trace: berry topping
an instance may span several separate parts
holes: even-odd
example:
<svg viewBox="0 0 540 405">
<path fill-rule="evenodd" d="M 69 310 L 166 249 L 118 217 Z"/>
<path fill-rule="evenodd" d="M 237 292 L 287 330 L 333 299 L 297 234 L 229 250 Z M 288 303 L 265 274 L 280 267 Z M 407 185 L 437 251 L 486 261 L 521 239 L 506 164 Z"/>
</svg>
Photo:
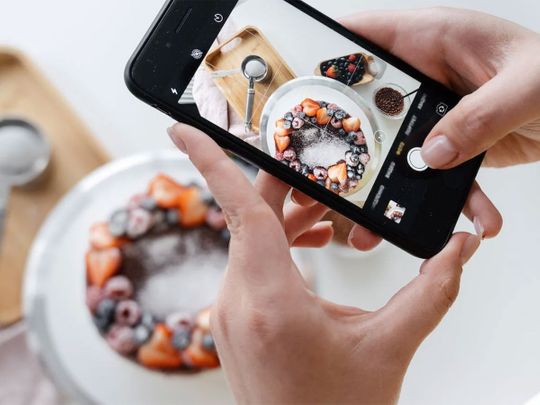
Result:
<svg viewBox="0 0 540 405">
<path fill-rule="evenodd" d="M 97 223 L 92 226 L 90 230 L 90 242 L 92 246 L 96 249 L 105 249 L 109 248 L 120 247 L 123 243 L 123 241 L 114 236 L 110 231 L 108 223 Z"/>
<path fill-rule="evenodd" d="M 332 118 L 328 113 L 328 112 L 326 108 L 322 108 L 317 111 L 316 119 L 317 117 L 317 124 L 320 125 L 326 125 L 330 122 Z"/>
<path fill-rule="evenodd" d="M 356 65 L 355 65 L 351 63 L 352 64 L 349 64 L 347 68 L 348 72 L 353 73 L 356 71 Z"/>
<path fill-rule="evenodd" d="M 291 142 L 291 141 L 290 137 L 286 136 L 280 136 L 277 132 L 274 137 L 275 142 L 277 148 L 279 152 L 284 152 L 289 146 Z"/>
<path fill-rule="evenodd" d="M 303 127 L 305 122 L 304 121 L 302 118 L 298 117 L 297 117 L 293 119 L 292 125 L 293 129 L 297 130 Z"/>
<path fill-rule="evenodd" d="M 104 288 L 104 293 L 106 297 L 116 300 L 123 300 L 131 298 L 133 291 L 133 287 L 131 281 L 127 277 L 123 276 L 116 276 L 108 280 Z"/>
<path fill-rule="evenodd" d="M 357 60 L 357 56 L 355 54 L 351 54 L 351 56 L 350 54 L 347 60 L 352 63 L 353 63 Z"/>
<path fill-rule="evenodd" d="M 360 161 L 364 166 L 368 164 L 371 159 L 370 155 L 366 153 L 362 153 L 360 156 Z"/>
<path fill-rule="evenodd" d="M 360 130 L 361 124 L 360 119 L 356 117 L 351 117 L 343 120 L 343 127 L 346 132 L 355 132 Z"/>
<path fill-rule="evenodd" d="M 134 339 L 137 345 L 140 346 L 144 344 L 150 339 L 151 335 L 151 329 L 142 324 L 139 324 L 134 330 Z"/>
<path fill-rule="evenodd" d="M 314 117 L 318 114 L 317 113 L 320 108 L 320 104 L 317 102 L 313 100 L 308 98 L 303 101 L 302 104 L 304 110 L 303 112 L 309 117 Z"/>
<path fill-rule="evenodd" d="M 332 182 L 341 184 L 345 184 L 347 181 L 347 166 L 345 162 L 341 162 L 333 166 L 328 169 L 328 177 Z"/>
<path fill-rule="evenodd" d="M 192 340 L 190 345 L 184 353 L 184 359 L 187 365 L 192 367 L 203 368 L 214 368 L 219 367 L 219 360 L 216 354 L 208 351 L 203 348 L 202 343 L 203 337 L 207 334 L 201 329 L 195 329 L 192 335 Z"/>
<path fill-rule="evenodd" d="M 216 352 L 216 349 L 215 342 L 212 335 L 208 333 L 203 336 L 202 341 L 202 346 L 204 350 L 211 352 Z"/>
<path fill-rule="evenodd" d="M 184 188 L 177 183 L 171 178 L 165 175 L 159 175 L 150 183 L 149 194 L 156 202 L 160 208 L 173 208 L 177 206 L 178 200 L 184 189 Z"/>
<path fill-rule="evenodd" d="M 115 317 L 116 301 L 109 299 L 103 299 L 98 305 L 95 312 L 94 322 L 102 333 L 108 332 L 107 331 L 114 321 Z"/>
<path fill-rule="evenodd" d="M 363 132 L 362 131 L 358 131 L 360 132 L 357 132 L 357 139 L 353 142 L 357 145 L 366 145 L 367 141 Z"/>
<path fill-rule="evenodd" d="M 213 229 L 219 231 L 225 229 L 227 226 L 224 213 L 220 208 L 216 207 L 212 207 L 207 211 L 206 221 L 207 225 Z"/>
<path fill-rule="evenodd" d="M 360 163 L 360 155 L 355 154 L 349 151 L 349 152 L 346 153 L 346 162 L 348 166 L 353 167 L 357 167 Z"/>
<path fill-rule="evenodd" d="M 121 251 L 117 248 L 111 248 L 103 250 L 92 250 L 87 253 L 86 258 L 87 274 L 90 284 L 102 288 L 110 278 L 117 273 L 121 265 Z"/>
<path fill-rule="evenodd" d="M 104 291 L 100 288 L 96 286 L 88 286 L 86 292 L 86 304 L 89 309 L 94 315 L 96 311 L 99 304 L 105 297 Z"/>
<path fill-rule="evenodd" d="M 182 357 L 172 344 L 172 332 L 164 325 L 157 325 L 151 339 L 139 349 L 137 356 L 139 362 L 146 367 L 154 369 L 172 369 L 179 368 L 182 364 Z"/>
<path fill-rule="evenodd" d="M 132 353 L 136 350 L 137 346 L 135 339 L 134 332 L 130 327 L 118 325 L 114 325 L 107 334 L 106 339 L 110 347 L 117 352 L 124 355 L 128 355 Z"/>
<path fill-rule="evenodd" d="M 195 187 L 190 187 L 181 194 L 179 201 L 179 208 L 181 216 L 180 221 L 181 225 L 186 228 L 191 228 L 201 226 L 205 224 L 208 207 L 201 199 L 199 189 Z"/>
<path fill-rule="evenodd" d="M 328 170 L 323 167 L 315 167 L 313 171 L 313 173 L 317 180 L 326 180 L 328 176 Z"/>
<path fill-rule="evenodd" d="M 295 150 L 291 148 L 288 148 L 288 149 L 284 151 L 284 159 L 288 160 L 289 161 L 295 161 L 297 156 Z"/>
<path fill-rule="evenodd" d="M 336 128 L 337 129 L 341 129 L 343 125 L 342 122 L 343 121 L 339 119 L 334 116 L 333 118 L 332 116 L 331 123 L 332 127 Z"/>
<path fill-rule="evenodd" d="M 111 216 L 109 220 L 109 225 L 108 223 L 109 231 L 113 237 L 120 237 L 125 236 L 127 230 L 129 218 L 129 210 L 125 209 L 121 209 L 114 212 Z"/>
<path fill-rule="evenodd" d="M 132 239 L 138 238 L 144 235 L 152 228 L 153 224 L 153 215 L 148 211 L 141 208 L 130 211 L 127 229 L 127 236 Z"/>
<path fill-rule="evenodd" d="M 178 350 L 184 350 L 188 348 L 190 346 L 191 342 L 191 334 L 189 330 L 181 329 L 179 329 L 174 332 L 173 336 L 172 341 L 173 346 Z"/>
<path fill-rule="evenodd" d="M 192 315 L 184 312 L 174 313 L 170 315 L 166 318 L 166 324 L 169 329 L 174 330 L 180 329 L 189 330 L 194 327 L 194 320 Z"/>
<path fill-rule="evenodd" d="M 116 323 L 120 325 L 129 326 L 135 326 L 139 321 L 141 317 L 141 309 L 138 303 L 132 300 L 126 300 L 118 303 L 115 314 Z"/>
<path fill-rule="evenodd" d="M 284 119 L 281 119 L 276 122 L 276 132 L 277 136 L 286 137 L 292 133 L 292 126 L 291 122 Z"/>
</svg>

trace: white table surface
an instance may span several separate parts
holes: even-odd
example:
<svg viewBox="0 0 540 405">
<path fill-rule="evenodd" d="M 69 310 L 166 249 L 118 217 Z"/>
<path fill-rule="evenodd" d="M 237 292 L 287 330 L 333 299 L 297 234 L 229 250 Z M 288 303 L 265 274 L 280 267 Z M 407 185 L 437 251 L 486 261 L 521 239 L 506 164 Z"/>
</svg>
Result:
<svg viewBox="0 0 540 405">
<path fill-rule="evenodd" d="M 537 258 L 539 243 L 540 164 L 501 171 L 482 170 L 480 181 L 504 214 L 506 225 L 499 239 L 486 242 L 479 253 L 466 268 L 459 301 L 436 332 L 426 340 L 412 364 L 403 389 L 402 404 L 507 404 L 522 403 L 540 391 L 540 265 Z M 128 57 L 161 6 L 161 0 L 72 1 L 68 0 L 0 0 L 0 42 L 22 48 L 37 62 L 114 157 L 172 146 L 164 133 L 171 120 L 134 99 L 123 85 L 123 70 Z M 321 292 L 325 297 L 370 309 L 379 307 L 400 287 L 415 275 L 420 262 L 389 245 L 370 255 L 330 256 L 321 251 L 312 253 L 327 268 L 321 272 Z M 511 19 L 540 31 L 540 3 L 532 0 L 497 1 L 489 0 L 452 0 L 445 5 L 476 8 Z M 436 5 L 435 0 L 381 0 L 371 3 L 348 0 L 309 0 L 314 5 L 335 17 L 360 9 L 412 7 Z"/>
</svg>

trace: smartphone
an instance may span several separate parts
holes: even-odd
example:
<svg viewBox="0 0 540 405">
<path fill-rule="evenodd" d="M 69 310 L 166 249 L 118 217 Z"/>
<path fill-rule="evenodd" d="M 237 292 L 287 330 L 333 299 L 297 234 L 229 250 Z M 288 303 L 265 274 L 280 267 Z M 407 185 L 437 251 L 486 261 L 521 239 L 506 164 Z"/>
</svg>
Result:
<svg viewBox="0 0 540 405">
<path fill-rule="evenodd" d="M 164 6 L 129 62 L 126 71 L 126 83 L 134 95 L 177 120 L 198 127 L 224 148 L 385 238 L 390 242 L 418 257 L 427 258 L 439 252 L 450 238 L 482 161 L 480 156 L 452 170 L 440 171 L 428 168 L 420 154 L 422 144 L 432 127 L 461 100 L 459 96 L 386 51 L 351 32 L 335 21 L 303 2 L 296 0 L 169 0 Z"/>
</svg>

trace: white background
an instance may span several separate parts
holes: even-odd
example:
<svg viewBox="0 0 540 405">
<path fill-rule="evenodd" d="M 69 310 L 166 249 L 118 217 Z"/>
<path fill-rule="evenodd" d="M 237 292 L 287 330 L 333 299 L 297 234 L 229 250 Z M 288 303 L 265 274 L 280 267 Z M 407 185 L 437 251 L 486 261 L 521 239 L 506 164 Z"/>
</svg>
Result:
<svg viewBox="0 0 540 405">
<path fill-rule="evenodd" d="M 540 220 L 538 214 L 540 203 L 540 164 L 503 170 L 482 170 L 480 181 L 504 214 L 506 223 L 500 238 L 485 243 L 480 252 L 465 269 L 460 300 L 440 327 L 425 343 L 414 360 L 403 389 L 402 402 L 408 404 L 498 404 L 521 403 L 540 391 L 540 268 L 538 257 Z M 0 0 L 0 42 L 20 47 L 30 55 L 65 96 L 114 157 L 171 146 L 164 132 L 170 120 L 137 101 L 128 93 L 123 83 L 123 68 L 131 52 L 161 6 L 161 0 L 98 0 L 88 1 L 56 0 Z M 415 275 L 420 262 L 387 245 L 374 254 L 347 256 L 330 251 L 317 262 L 327 267 L 321 274 L 321 290 L 326 297 L 372 309 L 382 304 L 401 286 Z M 537 1 L 455 0 L 443 4 L 480 9 L 518 22 L 540 31 L 540 5 Z M 344 0 L 310 0 L 312 4 L 334 17 L 360 9 L 413 7 L 436 5 L 435 1 L 405 0 L 379 0 L 375 2 Z M 323 256 L 322 251 L 313 256 Z"/>
</svg>

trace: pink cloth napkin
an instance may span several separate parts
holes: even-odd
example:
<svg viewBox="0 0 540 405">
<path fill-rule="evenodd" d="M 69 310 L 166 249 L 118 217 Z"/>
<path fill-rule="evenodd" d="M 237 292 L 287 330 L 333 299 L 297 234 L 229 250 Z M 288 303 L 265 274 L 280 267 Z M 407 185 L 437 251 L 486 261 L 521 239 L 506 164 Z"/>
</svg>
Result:
<svg viewBox="0 0 540 405">
<path fill-rule="evenodd" d="M 0 332 L 0 405 L 52 405 L 61 403 L 60 395 L 54 386 L 44 374 L 37 359 L 29 349 L 26 342 L 25 329 L 24 325 L 20 324 Z"/>
<path fill-rule="evenodd" d="M 204 69 L 199 69 L 194 78 L 193 95 L 197 106 L 202 117 L 213 123 L 252 145 L 259 148 L 261 145 L 260 136 L 253 133 L 246 134 L 244 129 L 243 120 L 230 106 L 223 94 L 217 86 L 208 71 Z M 234 24 L 227 24 L 218 37 L 217 44 L 225 42 L 235 34 L 237 30 Z M 246 82 L 246 91 L 247 89 L 247 80 Z"/>
</svg>

